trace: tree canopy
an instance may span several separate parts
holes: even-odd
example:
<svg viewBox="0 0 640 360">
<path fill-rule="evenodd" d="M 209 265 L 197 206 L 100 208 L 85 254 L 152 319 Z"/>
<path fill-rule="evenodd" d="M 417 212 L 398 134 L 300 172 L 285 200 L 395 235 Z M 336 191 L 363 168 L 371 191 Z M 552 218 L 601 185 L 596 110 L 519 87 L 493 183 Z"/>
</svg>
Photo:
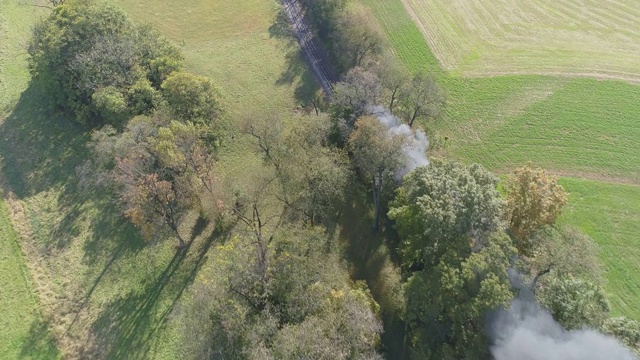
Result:
<svg viewBox="0 0 640 360">
<path fill-rule="evenodd" d="M 109 5 L 89 5 L 73 2 L 56 6 L 47 19 L 36 26 L 28 48 L 30 69 L 34 78 L 41 81 L 58 107 L 75 115 L 78 121 L 93 125 L 106 123 L 121 127 L 132 116 L 149 113 L 158 103 L 160 86 L 170 73 L 181 68 L 182 57 L 178 50 L 164 37 L 150 27 L 133 24 L 122 11 Z"/>
<path fill-rule="evenodd" d="M 418 168 L 404 177 L 404 185 L 399 189 L 395 200 L 391 205 L 389 216 L 395 223 L 402 240 L 401 248 L 405 265 L 422 267 L 435 265 L 443 254 L 449 251 L 454 251 L 461 256 L 468 256 L 473 249 L 483 245 L 487 235 L 500 230 L 502 226 L 502 213 L 504 204 L 497 189 L 498 179 L 477 163 L 467 167 L 457 162 L 434 159 L 429 166 Z"/>
<path fill-rule="evenodd" d="M 567 200 L 567 195 L 561 185 L 557 184 L 557 179 L 547 174 L 545 170 L 528 165 L 516 170 L 512 176 L 508 178 L 505 184 L 507 207 L 507 215 L 510 231 L 517 241 L 516 245 L 520 253 L 524 255 L 529 255 L 535 245 L 531 243 L 531 235 L 545 224 L 550 225 L 554 224 Z"/>
<path fill-rule="evenodd" d="M 405 164 L 406 158 L 403 148 L 407 142 L 407 137 L 402 134 L 390 133 L 384 125 L 374 117 L 366 116 L 360 118 L 355 124 L 355 129 L 350 136 L 348 145 L 352 155 L 354 164 L 367 184 L 371 185 L 374 207 L 374 230 L 378 231 L 381 206 L 381 199 L 385 191 L 390 191 L 389 187 L 393 183 L 396 172 Z"/>
<path fill-rule="evenodd" d="M 404 288 L 407 303 L 406 316 L 414 356 L 418 358 L 440 359 L 483 358 L 488 352 L 488 341 L 483 333 L 485 313 L 507 303 L 514 297 L 507 273 L 517 252 L 508 236 L 503 233 L 502 218 L 503 203 L 496 188 L 498 179 L 478 165 L 465 166 L 455 162 L 433 160 L 429 166 L 416 169 L 405 177 L 389 212 L 389 217 L 394 220 L 401 239 L 402 262 L 410 276 Z"/>
<path fill-rule="evenodd" d="M 266 239 L 271 239 L 264 257 L 269 264 L 268 271 L 262 277 L 255 252 L 245 250 L 255 239 L 239 235 L 216 250 L 214 268 L 217 275 L 199 283 L 195 290 L 194 297 L 188 301 L 184 316 L 188 316 L 181 347 L 190 358 L 240 358 L 255 359 L 300 358 L 327 359 L 380 358 L 376 352 L 382 328 L 376 314 L 378 307 L 363 283 L 352 283 L 336 254 L 326 251 L 327 238 L 320 229 L 302 229 L 293 227 L 264 234 Z"/>
</svg>

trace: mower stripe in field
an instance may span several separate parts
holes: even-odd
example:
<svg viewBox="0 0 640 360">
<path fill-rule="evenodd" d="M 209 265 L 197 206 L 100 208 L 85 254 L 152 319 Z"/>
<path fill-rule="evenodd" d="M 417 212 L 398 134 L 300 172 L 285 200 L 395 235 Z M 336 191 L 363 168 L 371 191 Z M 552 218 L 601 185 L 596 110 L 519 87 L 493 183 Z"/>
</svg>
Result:
<svg viewBox="0 0 640 360">
<path fill-rule="evenodd" d="M 446 70 L 455 70 L 469 76 L 520 74 L 587 76 L 608 79 L 616 78 L 636 82 L 640 81 L 640 10 L 635 1 L 611 0 L 600 1 L 552 0 L 533 1 L 515 0 L 501 0 L 489 2 L 480 0 L 401 0 L 408 12 L 419 27 L 435 55 Z"/>
</svg>

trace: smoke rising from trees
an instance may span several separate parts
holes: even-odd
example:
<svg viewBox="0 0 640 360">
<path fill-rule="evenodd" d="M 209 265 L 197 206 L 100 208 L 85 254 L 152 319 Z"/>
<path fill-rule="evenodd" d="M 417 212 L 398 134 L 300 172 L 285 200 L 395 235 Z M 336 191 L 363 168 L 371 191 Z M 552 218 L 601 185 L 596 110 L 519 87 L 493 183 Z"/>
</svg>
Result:
<svg viewBox="0 0 640 360">
<path fill-rule="evenodd" d="M 383 124 L 386 126 L 390 134 L 401 134 L 407 136 L 407 141 L 403 149 L 405 156 L 405 166 L 400 168 L 396 173 L 396 176 L 399 180 L 415 168 L 428 165 L 429 163 L 426 153 L 429 143 L 425 133 L 419 129 L 413 131 L 408 125 L 403 123 L 395 116 L 382 106 L 377 106 L 372 109 L 373 115 Z"/>
<path fill-rule="evenodd" d="M 535 300 L 535 296 L 529 287 L 522 287 L 518 297 L 512 301 L 508 309 L 499 310 L 494 316 L 489 326 L 489 333 L 493 341 L 491 353 L 495 360 L 510 360 L 514 359 L 529 360 L 639 360 L 633 353 L 617 340 L 591 329 L 568 331 L 555 321 L 549 312 L 541 308 Z"/>
</svg>

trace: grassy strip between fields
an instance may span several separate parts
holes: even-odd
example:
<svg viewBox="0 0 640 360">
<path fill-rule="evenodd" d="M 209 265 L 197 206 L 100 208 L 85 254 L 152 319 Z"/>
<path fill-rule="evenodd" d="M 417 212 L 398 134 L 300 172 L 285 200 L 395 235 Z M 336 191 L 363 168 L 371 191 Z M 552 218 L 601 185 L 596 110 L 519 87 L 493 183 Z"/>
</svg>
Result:
<svg viewBox="0 0 640 360">
<path fill-rule="evenodd" d="M 33 358 L 44 359 L 54 359 L 58 357 L 58 352 L 48 332 L 39 310 L 38 302 L 33 291 L 31 280 L 25 265 L 21 251 L 18 245 L 18 238 L 9 220 L 6 204 L 0 199 L 0 262 L 0 313 L 0 358 L 7 359 Z"/>
<path fill-rule="evenodd" d="M 428 71 L 434 73 L 449 93 L 449 102 L 443 119 L 428 125 L 440 135 L 449 139 L 448 147 L 438 152 L 468 163 L 479 162 L 494 171 L 504 172 L 530 161 L 534 164 L 575 178 L 564 178 L 562 182 L 571 194 L 568 207 L 562 222 L 577 226 L 594 238 L 600 246 L 602 260 L 607 270 L 608 290 L 614 314 L 640 319 L 640 309 L 634 305 L 640 295 L 640 272 L 638 266 L 640 255 L 639 229 L 636 221 L 640 216 L 640 187 L 629 185 L 616 185 L 612 182 L 640 183 L 637 165 L 640 161 L 640 150 L 636 141 L 640 136 L 635 120 L 640 112 L 640 87 L 619 81 L 602 81 L 580 78 L 575 79 L 539 76 L 505 76 L 482 78 L 464 78 L 443 71 L 430 50 L 422 34 L 403 7 L 401 0 L 358 0 L 369 7 L 384 30 L 393 50 L 410 71 Z M 588 180 L 583 178 L 601 179 L 606 182 Z"/>
</svg>

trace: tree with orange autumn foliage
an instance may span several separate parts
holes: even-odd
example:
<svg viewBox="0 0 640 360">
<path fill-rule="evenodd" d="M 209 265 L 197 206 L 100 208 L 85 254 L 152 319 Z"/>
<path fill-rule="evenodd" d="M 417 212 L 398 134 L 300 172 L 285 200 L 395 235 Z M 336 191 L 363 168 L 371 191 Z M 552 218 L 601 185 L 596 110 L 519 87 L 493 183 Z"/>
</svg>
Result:
<svg viewBox="0 0 640 360">
<path fill-rule="evenodd" d="M 94 147 L 97 162 L 103 162 L 102 167 L 107 169 L 102 177 L 111 179 L 115 190 L 119 197 L 124 214 L 141 232 L 143 236 L 148 239 L 159 232 L 163 227 L 167 227 L 177 236 L 180 248 L 186 245 L 178 230 L 182 216 L 191 209 L 199 209 L 201 213 L 210 216 L 220 212 L 223 205 L 216 189 L 215 162 L 214 157 L 204 138 L 208 133 L 204 125 L 171 120 L 160 113 L 149 117 L 143 116 L 132 119 L 122 133 L 118 133 L 113 129 L 106 128 L 94 134 Z"/>
<path fill-rule="evenodd" d="M 557 178 L 549 175 L 544 169 L 534 168 L 530 164 L 515 170 L 513 175 L 507 179 L 505 186 L 507 207 L 506 213 L 509 231 L 514 238 L 516 247 L 521 255 L 530 256 L 534 246 L 531 235 L 544 225 L 553 225 L 567 201 L 567 194 L 561 185 L 557 184 Z"/>
</svg>

